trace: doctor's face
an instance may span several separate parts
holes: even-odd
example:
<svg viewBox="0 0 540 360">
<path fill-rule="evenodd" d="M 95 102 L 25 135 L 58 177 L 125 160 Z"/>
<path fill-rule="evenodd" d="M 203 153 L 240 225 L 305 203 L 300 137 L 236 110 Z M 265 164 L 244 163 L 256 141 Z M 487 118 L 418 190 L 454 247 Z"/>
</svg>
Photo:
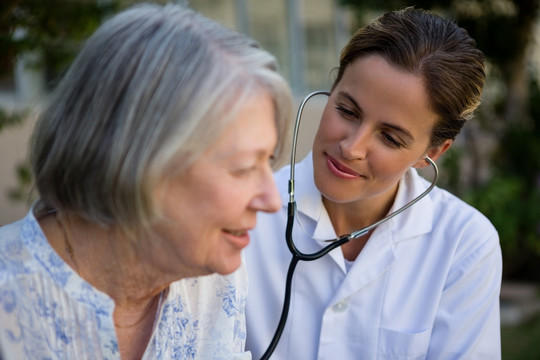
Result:
<svg viewBox="0 0 540 360">
<path fill-rule="evenodd" d="M 424 159 L 425 155 L 435 156 L 437 149 L 429 149 L 431 134 L 438 117 L 431 109 L 421 77 L 395 68 L 379 55 L 372 55 L 355 60 L 346 70 L 342 79 L 333 90 L 325 107 L 313 147 L 314 176 L 316 185 L 326 199 L 338 203 L 346 203 L 376 198 L 386 201 L 393 201 L 399 180 L 409 168 L 414 166 L 421 167 L 427 165 Z"/>
<path fill-rule="evenodd" d="M 244 103 L 235 120 L 229 124 L 223 133 L 188 170 L 165 182 L 158 188 L 157 192 L 163 219 L 153 228 L 161 241 L 160 266 L 169 266 L 168 270 L 186 276 L 194 276 L 212 273 L 229 274 L 241 265 L 241 252 L 250 242 L 248 231 L 255 228 L 257 211 L 276 212 L 281 205 L 281 200 L 273 179 L 271 161 L 277 141 L 277 133 L 274 116 L 275 112 L 272 98 L 265 93 L 253 97 Z"/>
</svg>

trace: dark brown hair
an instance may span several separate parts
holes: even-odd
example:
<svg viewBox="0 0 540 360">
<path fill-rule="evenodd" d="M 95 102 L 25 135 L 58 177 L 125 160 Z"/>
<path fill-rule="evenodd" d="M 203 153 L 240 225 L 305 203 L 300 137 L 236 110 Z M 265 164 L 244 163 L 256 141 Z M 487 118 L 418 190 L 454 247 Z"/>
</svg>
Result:
<svg viewBox="0 0 540 360">
<path fill-rule="evenodd" d="M 337 77 L 334 83 L 333 88 L 340 82 L 347 67 L 359 58 L 374 54 L 381 56 L 393 65 L 408 72 L 422 76 L 432 108 L 440 117 L 433 130 L 431 146 L 437 146 L 447 139 L 454 139 L 466 121 L 471 118 L 481 100 L 481 94 L 485 79 L 484 56 L 466 30 L 452 22 L 432 13 L 419 9 L 407 8 L 405 9 L 386 13 L 370 24 L 358 30 L 352 37 L 341 53 Z"/>
</svg>

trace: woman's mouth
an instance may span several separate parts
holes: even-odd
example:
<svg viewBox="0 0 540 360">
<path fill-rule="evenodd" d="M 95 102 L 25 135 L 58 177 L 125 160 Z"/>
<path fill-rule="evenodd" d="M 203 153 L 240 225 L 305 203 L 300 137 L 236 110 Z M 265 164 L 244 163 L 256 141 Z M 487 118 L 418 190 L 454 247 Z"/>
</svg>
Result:
<svg viewBox="0 0 540 360">
<path fill-rule="evenodd" d="M 223 229 L 223 231 L 227 236 L 226 237 L 228 242 L 238 249 L 242 249 L 249 245 L 250 240 L 250 236 L 249 235 L 248 230 L 244 229 L 240 230 L 227 229 Z"/>
<path fill-rule="evenodd" d="M 326 159 L 327 165 L 331 173 L 337 177 L 344 179 L 355 179 L 361 176 L 353 170 L 346 166 L 341 163 L 329 155 L 326 155 Z"/>
<path fill-rule="evenodd" d="M 243 236 L 248 233 L 247 232 L 246 230 L 231 230 L 225 229 L 224 231 L 235 236 Z"/>
</svg>

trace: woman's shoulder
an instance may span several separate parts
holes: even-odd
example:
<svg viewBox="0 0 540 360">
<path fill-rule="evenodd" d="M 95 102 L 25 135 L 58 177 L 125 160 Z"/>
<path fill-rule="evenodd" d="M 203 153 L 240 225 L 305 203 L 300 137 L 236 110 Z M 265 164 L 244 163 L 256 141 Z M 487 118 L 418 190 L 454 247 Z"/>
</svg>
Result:
<svg viewBox="0 0 540 360">
<path fill-rule="evenodd" d="M 435 188 L 431 197 L 434 203 L 433 226 L 433 232 L 437 237 L 446 239 L 447 245 L 454 250 L 451 251 L 456 260 L 459 259 L 458 263 L 464 264 L 475 263 L 472 259 L 482 259 L 493 256 L 500 257 L 500 245 L 499 236 L 497 230 L 488 218 L 478 210 L 455 195 L 445 189 Z"/>
<path fill-rule="evenodd" d="M 31 222 L 32 218 L 27 217 L 12 223 L 0 227 L 0 284 L 11 278 L 28 270 L 28 267 L 24 265 L 31 259 L 30 255 L 24 241 L 23 235 L 27 232 L 29 232 L 28 228 L 31 228 Z"/>
<path fill-rule="evenodd" d="M 477 209 L 472 206 L 459 197 L 446 189 L 436 186 L 426 197 L 426 201 L 422 201 L 414 206 L 423 206 L 423 209 L 417 210 L 416 217 L 421 215 L 425 222 L 427 218 L 431 219 L 430 232 L 432 238 L 445 239 L 445 243 L 448 248 L 453 248 L 457 251 L 473 252 L 482 247 L 493 250 L 494 249 L 500 247 L 498 232 L 489 219 Z M 417 190 L 426 188 L 431 183 L 416 173 L 412 171 L 413 186 Z M 408 184 L 412 184 L 409 180 Z"/>
<path fill-rule="evenodd" d="M 414 218 L 421 217 L 425 223 L 427 218 L 431 219 L 433 231 L 444 231 L 449 234 L 457 235 L 465 231 L 470 232 L 472 228 L 476 232 L 482 232 L 488 235 L 497 234 L 496 230 L 489 219 L 478 210 L 457 196 L 446 189 L 435 186 L 431 192 L 417 204 L 413 206 Z M 432 183 L 415 171 L 410 171 L 405 178 L 403 183 L 405 186 L 403 191 L 408 194 L 404 198 L 410 200 L 411 193 L 417 194 L 427 189 Z"/>
<path fill-rule="evenodd" d="M 490 220 L 482 213 L 477 209 L 449 191 L 438 187 L 433 190 L 432 200 L 434 204 L 435 213 L 440 220 L 451 221 L 457 226 L 458 224 L 464 226 L 473 226 L 484 231 L 497 232 Z"/>
<path fill-rule="evenodd" d="M 0 225 L 0 246 L 4 246 L 7 241 L 15 239 L 20 237 L 21 228 L 24 223 L 28 222 L 28 218 L 26 217 L 19 220 L 4 225 Z"/>
</svg>

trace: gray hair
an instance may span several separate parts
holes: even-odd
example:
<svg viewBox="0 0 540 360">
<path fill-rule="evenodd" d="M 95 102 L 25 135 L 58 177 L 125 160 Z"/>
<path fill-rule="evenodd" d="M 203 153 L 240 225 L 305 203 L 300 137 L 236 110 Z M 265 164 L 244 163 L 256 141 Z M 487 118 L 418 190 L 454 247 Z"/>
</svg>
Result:
<svg viewBox="0 0 540 360">
<path fill-rule="evenodd" d="M 258 94 L 269 94 L 274 102 L 276 126 L 279 140 L 276 155 L 280 157 L 291 111 L 290 89 L 285 80 L 278 74 L 276 59 L 250 39 L 182 6 L 169 4 L 164 6 L 143 4 L 128 9 L 105 22 L 89 39 L 54 92 L 34 131 L 31 149 L 31 162 L 40 199 L 35 209 L 56 209 L 72 212 L 91 222 L 142 228 L 147 227 L 157 214 L 151 195 L 158 181 L 172 172 L 186 169 L 216 140 L 246 100 Z"/>
</svg>

